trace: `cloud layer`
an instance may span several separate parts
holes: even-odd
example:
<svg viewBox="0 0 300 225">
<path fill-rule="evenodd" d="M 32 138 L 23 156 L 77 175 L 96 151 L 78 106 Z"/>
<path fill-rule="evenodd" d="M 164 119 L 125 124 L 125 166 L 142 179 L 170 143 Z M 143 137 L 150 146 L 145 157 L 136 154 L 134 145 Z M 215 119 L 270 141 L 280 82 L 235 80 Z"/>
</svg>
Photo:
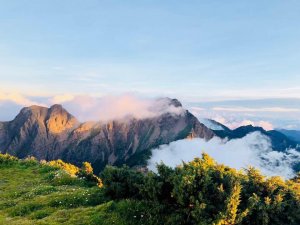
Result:
<svg viewBox="0 0 300 225">
<path fill-rule="evenodd" d="M 168 112 L 168 113 L 177 114 L 177 115 L 185 113 L 185 110 L 181 107 L 176 107 L 170 104 L 170 100 L 165 98 L 159 99 L 154 99 L 140 98 L 136 96 L 127 94 L 127 95 L 97 97 L 93 97 L 84 95 L 80 96 L 76 96 L 72 98 L 67 96 L 63 96 L 64 99 L 68 99 L 63 102 L 64 107 L 75 115 L 79 120 L 84 121 L 100 121 L 98 120 L 105 121 L 115 119 L 122 119 L 128 117 L 133 117 L 138 119 L 155 117 Z M 53 100 L 57 100 L 57 98 Z"/>
<path fill-rule="evenodd" d="M 50 106 L 54 104 L 62 104 L 68 110 L 82 121 L 91 120 L 108 120 L 114 118 L 119 118 L 131 114 L 139 118 L 155 115 L 154 110 L 148 110 L 155 100 L 148 98 L 142 98 L 140 94 L 130 94 L 110 95 L 99 97 L 99 95 L 89 95 L 87 94 L 81 95 L 69 93 L 48 96 L 35 94 L 28 95 L 10 91 L 0 91 L 0 121 L 12 120 L 22 107 L 34 105 Z M 217 102 L 196 102 L 192 103 L 184 102 L 185 108 L 189 109 L 192 113 L 200 119 L 207 118 L 215 120 L 227 126 L 232 129 L 245 125 L 249 125 L 260 126 L 267 130 L 279 128 L 300 130 L 300 107 L 299 109 L 300 99 L 262 99 L 260 100 L 241 100 Z M 173 111 L 170 107 L 168 110 Z"/>
<path fill-rule="evenodd" d="M 2 111 L 0 120 L 9 120 L 13 118 L 22 107 L 34 105 L 48 106 L 49 107 L 54 104 L 61 104 L 71 113 L 81 121 L 104 121 L 116 119 L 121 119 L 129 117 L 133 117 L 138 119 L 155 117 L 168 112 L 177 115 L 186 113 L 182 107 L 176 107 L 170 103 L 170 99 L 166 98 L 152 99 L 154 98 L 143 98 L 133 94 L 113 95 L 109 95 L 98 97 L 87 95 L 76 95 L 68 94 L 58 95 L 51 97 L 46 97 L 34 99 L 34 97 L 30 97 L 19 94 L 8 94 L 0 92 L 0 106 Z"/>
<path fill-rule="evenodd" d="M 300 129 L 300 120 L 299 122 L 300 114 L 300 98 L 273 98 L 271 99 L 247 99 L 220 101 L 210 101 L 205 102 L 205 98 L 201 103 L 201 98 L 198 102 L 190 103 L 189 108 L 193 114 L 200 118 L 207 118 L 215 120 L 227 126 L 232 129 L 245 125 L 249 125 L 260 126 L 267 130 L 279 128 L 292 129 Z"/>
<path fill-rule="evenodd" d="M 218 163 L 222 163 L 237 169 L 247 168 L 249 166 L 253 166 L 261 170 L 263 174 L 270 176 L 281 176 L 285 178 L 289 178 L 295 175 L 292 167 L 295 163 L 300 161 L 300 153 L 292 149 L 287 151 L 286 153 L 274 151 L 271 147 L 270 139 L 259 132 L 254 132 L 241 139 L 237 139 L 228 141 L 215 138 L 207 142 L 203 139 L 181 140 L 173 142 L 168 145 L 163 145 L 158 148 L 153 150 L 151 159 L 147 162 L 150 169 L 155 171 L 156 164 L 162 162 L 169 166 L 176 167 L 174 166 L 181 164 L 183 160 L 186 162 L 191 161 L 196 157 L 200 157 L 202 152 L 206 152 L 215 159 Z"/>
</svg>

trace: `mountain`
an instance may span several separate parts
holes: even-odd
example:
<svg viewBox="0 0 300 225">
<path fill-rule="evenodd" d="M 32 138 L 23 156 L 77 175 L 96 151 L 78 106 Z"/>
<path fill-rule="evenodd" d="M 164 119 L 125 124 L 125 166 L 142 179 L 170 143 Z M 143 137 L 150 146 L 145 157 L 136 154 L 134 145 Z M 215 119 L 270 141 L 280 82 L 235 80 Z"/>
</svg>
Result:
<svg viewBox="0 0 300 225">
<path fill-rule="evenodd" d="M 141 119 L 127 118 L 105 122 L 87 122 L 81 123 L 60 105 L 54 105 L 49 108 L 38 106 L 34 106 L 23 108 L 13 121 L 5 122 L 0 122 L 0 144 L 2 153 L 8 153 L 23 158 L 30 155 L 40 159 L 52 160 L 53 159 L 61 159 L 79 165 L 84 161 L 91 162 L 96 172 L 100 171 L 106 164 L 117 165 L 125 163 L 131 165 L 138 165 L 144 163 L 152 148 L 155 148 L 162 144 L 166 144 L 176 140 L 182 139 L 190 135 L 208 140 L 214 136 L 214 132 L 201 123 L 188 111 L 182 108 L 181 104 L 178 100 L 166 98 L 167 104 L 165 107 L 171 106 L 177 108 L 182 109 L 182 113 L 178 113 L 163 111 L 164 113 L 154 117 Z"/>
<path fill-rule="evenodd" d="M 204 124 L 207 127 L 212 130 L 221 130 L 225 131 L 226 130 L 230 130 L 229 128 L 222 124 L 214 120 L 210 119 L 200 119 L 200 122 Z"/>
<path fill-rule="evenodd" d="M 289 138 L 294 141 L 300 144 L 300 131 L 298 130 L 291 130 L 282 129 L 278 130 L 278 131 L 284 134 Z"/>
<path fill-rule="evenodd" d="M 275 150 L 279 151 L 283 151 L 289 148 L 298 148 L 298 143 L 295 141 L 291 139 L 283 133 L 279 131 L 275 130 L 266 131 L 261 127 L 251 126 L 253 125 L 242 126 L 232 130 L 225 126 L 215 121 L 211 120 L 210 121 L 210 122 L 222 127 L 222 129 L 214 130 L 213 130 L 216 135 L 217 136 L 221 138 L 236 139 L 242 138 L 246 136 L 248 134 L 254 132 L 259 132 L 266 136 L 271 140 L 272 148 Z"/>
</svg>

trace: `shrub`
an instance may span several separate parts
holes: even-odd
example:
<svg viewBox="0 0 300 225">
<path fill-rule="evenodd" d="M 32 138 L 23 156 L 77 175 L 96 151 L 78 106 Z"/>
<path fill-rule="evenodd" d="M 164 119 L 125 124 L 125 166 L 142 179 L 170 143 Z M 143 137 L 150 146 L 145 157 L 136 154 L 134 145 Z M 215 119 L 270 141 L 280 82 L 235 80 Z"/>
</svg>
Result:
<svg viewBox="0 0 300 225">
<path fill-rule="evenodd" d="M 49 174 L 48 179 L 52 180 L 51 181 L 51 184 L 57 186 L 66 185 L 70 185 L 79 184 L 83 182 L 79 180 L 78 181 L 77 177 L 71 176 L 70 174 L 63 170 L 58 170 Z"/>
<path fill-rule="evenodd" d="M 60 160 L 55 160 L 48 162 L 48 165 L 58 168 L 62 169 L 72 176 L 75 177 L 78 172 L 79 172 L 79 168 L 69 163 L 66 163 L 59 159 Z"/>
<path fill-rule="evenodd" d="M 8 154 L 1 154 L 0 152 L 0 165 L 10 165 L 15 163 L 18 162 L 18 158 L 15 157 Z"/>
<path fill-rule="evenodd" d="M 151 172 L 145 175 L 136 171 L 130 170 L 128 167 L 118 168 L 107 166 L 101 176 L 103 178 L 105 193 L 114 199 L 145 199 L 153 203 L 155 202 L 161 205 L 163 212 L 169 218 L 164 224 L 201 224 L 206 225 L 210 224 L 215 225 L 235 224 L 248 225 L 279 225 L 284 224 L 295 225 L 300 224 L 300 191 L 297 177 L 293 180 L 285 181 L 277 177 L 267 178 L 261 175 L 259 171 L 253 168 L 249 168 L 246 173 L 218 164 L 211 158 L 207 154 L 203 154 L 202 158 L 197 158 L 174 169 L 168 167 L 164 165 L 159 165 L 157 174 Z"/>
<path fill-rule="evenodd" d="M 27 168 L 32 166 L 36 166 L 39 165 L 39 161 L 34 157 L 32 156 L 28 156 L 28 157 L 22 160 L 20 160 L 20 165 L 25 167 Z"/>
<path fill-rule="evenodd" d="M 84 162 L 83 161 L 81 170 L 88 174 L 93 174 L 93 169 L 90 163 L 88 162 Z"/>
<path fill-rule="evenodd" d="M 143 185 L 144 179 L 142 173 L 132 170 L 129 167 L 125 166 L 121 167 L 123 168 L 118 168 L 110 166 L 107 166 L 101 174 L 101 176 L 100 176 L 103 181 L 105 188 L 106 193 L 113 198 L 119 199 L 124 198 L 139 198 L 141 197 L 140 193 L 140 189 L 139 186 Z"/>
<path fill-rule="evenodd" d="M 103 187 L 103 184 L 101 179 L 93 174 L 93 169 L 90 163 L 86 162 L 83 162 L 82 167 L 78 172 L 77 175 L 79 177 L 85 179 L 85 181 L 91 184 L 92 187 L 95 183 L 99 188 Z"/>
<path fill-rule="evenodd" d="M 44 163 L 42 164 L 41 165 L 39 169 L 39 172 L 43 174 L 48 174 L 52 172 L 54 172 L 60 169 L 62 169 L 55 166 L 50 166 L 50 165 L 46 163 L 45 165 Z"/>
</svg>

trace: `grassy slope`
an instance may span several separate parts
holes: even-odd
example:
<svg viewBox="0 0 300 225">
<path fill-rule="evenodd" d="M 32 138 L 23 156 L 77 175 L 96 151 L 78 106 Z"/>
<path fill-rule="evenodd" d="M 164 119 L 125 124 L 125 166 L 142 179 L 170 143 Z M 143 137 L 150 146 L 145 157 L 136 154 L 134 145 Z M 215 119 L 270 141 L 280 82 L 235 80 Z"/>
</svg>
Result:
<svg viewBox="0 0 300 225">
<path fill-rule="evenodd" d="M 140 202 L 126 200 L 117 202 L 107 200 L 103 196 L 102 190 L 96 186 L 90 187 L 77 178 L 72 178 L 63 176 L 59 179 L 53 178 L 53 174 L 57 174 L 64 171 L 62 171 L 37 164 L 28 165 L 20 162 L 9 165 L 0 165 L 0 224 L 37 224 L 107 224 L 142 224 L 147 215 L 147 207 Z"/>
</svg>

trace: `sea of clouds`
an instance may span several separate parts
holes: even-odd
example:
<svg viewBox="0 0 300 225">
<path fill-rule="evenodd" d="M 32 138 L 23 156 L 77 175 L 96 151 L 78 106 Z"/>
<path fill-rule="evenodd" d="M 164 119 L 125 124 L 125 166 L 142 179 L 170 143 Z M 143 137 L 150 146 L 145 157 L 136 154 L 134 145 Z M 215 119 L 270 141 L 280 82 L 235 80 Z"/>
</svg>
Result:
<svg viewBox="0 0 300 225">
<path fill-rule="evenodd" d="M 273 150 L 269 138 L 258 132 L 253 132 L 241 139 L 225 140 L 216 137 L 208 141 L 198 138 L 190 140 L 185 139 L 173 142 L 167 145 L 163 145 L 152 151 L 152 156 L 148 162 L 148 168 L 151 170 L 156 171 L 156 165 L 162 162 L 167 165 L 173 167 L 180 165 L 183 161 L 186 162 L 192 161 L 196 157 L 200 157 L 203 152 L 207 153 L 218 162 L 237 169 L 245 169 L 251 166 L 260 169 L 263 174 L 267 176 L 280 176 L 284 178 L 292 178 L 295 174 L 293 167 L 294 164 L 300 161 L 300 153 L 293 149 L 288 150 L 285 152 L 280 152 Z"/>
</svg>

